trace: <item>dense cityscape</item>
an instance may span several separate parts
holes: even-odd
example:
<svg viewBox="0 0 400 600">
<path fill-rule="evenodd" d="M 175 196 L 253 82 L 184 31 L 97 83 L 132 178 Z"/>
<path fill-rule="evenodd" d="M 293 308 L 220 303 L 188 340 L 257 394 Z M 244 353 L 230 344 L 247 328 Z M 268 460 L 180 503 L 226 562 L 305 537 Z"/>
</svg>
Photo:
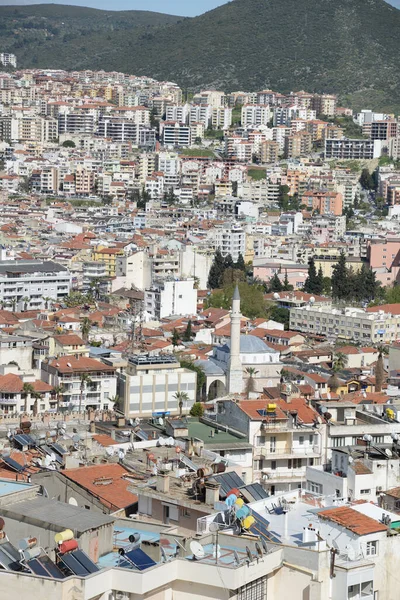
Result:
<svg viewBox="0 0 400 600">
<path fill-rule="evenodd" d="M 264 600 L 290 597 L 294 600 L 395 600 L 398 596 L 397 564 L 400 554 L 400 314 L 400 124 L 398 116 L 369 105 L 353 111 L 334 93 L 260 91 L 188 90 L 173 82 L 116 72 L 18 68 L 18 57 L 0 49 L 0 593 L 2 600 L 28 597 L 61 600 L 226 600 Z"/>
</svg>

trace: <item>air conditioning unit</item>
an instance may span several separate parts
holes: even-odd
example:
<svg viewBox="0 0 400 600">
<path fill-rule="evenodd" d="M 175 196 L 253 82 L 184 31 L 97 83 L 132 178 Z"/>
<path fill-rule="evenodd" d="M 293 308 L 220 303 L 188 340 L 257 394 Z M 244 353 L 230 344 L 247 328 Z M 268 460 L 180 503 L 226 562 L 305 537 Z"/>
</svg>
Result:
<svg viewBox="0 0 400 600">
<path fill-rule="evenodd" d="M 381 492 L 383 490 L 383 486 L 377 486 L 376 489 L 377 492 Z"/>
</svg>

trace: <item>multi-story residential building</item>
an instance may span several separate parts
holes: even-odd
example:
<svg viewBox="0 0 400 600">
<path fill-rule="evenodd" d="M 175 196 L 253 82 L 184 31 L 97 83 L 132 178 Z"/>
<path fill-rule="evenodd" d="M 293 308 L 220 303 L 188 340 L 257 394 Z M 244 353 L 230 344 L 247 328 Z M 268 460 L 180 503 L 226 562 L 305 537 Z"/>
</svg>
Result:
<svg viewBox="0 0 400 600">
<path fill-rule="evenodd" d="M 195 123 L 201 123 L 207 128 L 211 126 L 212 120 L 212 107 L 208 105 L 191 105 L 190 107 L 189 124 L 191 125 Z"/>
<path fill-rule="evenodd" d="M 226 256 L 230 254 L 235 263 L 238 259 L 240 254 L 244 257 L 246 249 L 246 233 L 244 229 L 237 225 L 225 226 L 227 227 L 215 229 L 213 232 L 214 243 L 216 248 L 220 249 L 223 256 Z"/>
<path fill-rule="evenodd" d="M 309 209 L 318 211 L 322 215 L 331 215 L 338 216 L 342 215 L 343 209 L 343 198 L 340 193 L 334 192 L 311 191 L 309 192 L 305 192 L 302 197 L 302 201 Z"/>
<path fill-rule="evenodd" d="M 279 145 L 277 142 L 266 140 L 261 143 L 260 148 L 260 163 L 274 163 L 278 162 L 280 150 Z"/>
<path fill-rule="evenodd" d="M 196 314 L 197 310 L 197 291 L 194 287 L 194 279 L 168 279 L 170 280 L 154 281 L 151 288 L 145 290 L 145 310 L 154 318 L 158 320 L 171 316 L 190 316 Z"/>
<path fill-rule="evenodd" d="M 221 129 L 225 130 L 232 126 L 232 109 L 227 107 L 214 107 L 212 110 L 212 125 L 213 129 Z"/>
<path fill-rule="evenodd" d="M 69 294 L 71 286 L 71 276 L 67 268 L 52 261 L 27 260 L 17 261 L 0 261 L 0 299 L 14 310 L 41 309 L 45 307 L 45 296 L 60 302 Z"/>
<path fill-rule="evenodd" d="M 310 153 L 312 149 L 312 135 L 305 131 L 299 131 L 298 133 L 285 137 L 284 144 L 284 149 L 285 157 L 289 158 L 293 158 L 297 157 L 304 156 Z"/>
<path fill-rule="evenodd" d="M 115 401 L 117 386 L 117 380 L 115 368 L 94 359 L 79 355 L 61 356 L 55 359 L 41 363 L 42 380 L 54 387 L 62 387 L 60 407 L 75 410 L 85 411 L 90 408 L 105 410 L 111 409 Z"/>
<path fill-rule="evenodd" d="M 125 372 L 119 375 L 118 387 L 120 396 L 124 402 L 124 411 L 126 416 L 133 417 L 148 417 L 157 414 L 162 415 L 166 413 L 178 414 L 180 410 L 177 394 L 184 391 L 189 398 L 183 402 L 182 413 L 187 415 L 196 399 L 196 373 L 181 367 L 179 362 L 174 355 L 163 355 L 157 356 L 139 355 L 130 357 Z"/>
<path fill-rule="evenodd" d="M 181 105 L 171 105 L 167 106 L 166 111 L 166 121 L 176 121 L 182 123 L 188 123 L 189 119 L 189 115 L 191 114 L 191 109 L 190 105 L 186 103 L 187 104 Z"/>
<path fill-rule="evenodd" d="M 151 275 L 151 262 L 147 253 L 142 250 L 128 254 L 118 255 L 116 258 L 116 283 L 117 287 L 124 287 L 131 288 L 132 285 L 139 290 L 143 290 L 151 285 L 152 278 Z"/>
<path fill-rule="evenodd" d="M 93 261 L 98 262 L 103 264 L 108 277 L 114 277 L 116 274 L 116 267 L 117 257 L 123 255 L 124 253 L 123 249 L 119 248 L 112 248 L 100 246 L 93 250 L 92 257 Z"/>
<path fill-rule="evenodd" d="M 241 116 L 241 123 L 243 127 L 250 126 L 258 126 L 262 125 L 267 126 L 272 118 L 272 113 L 270 107 L 267 105 L 257 105 L 247 104 L 242 107 Z"/>
<path fill-rule="evenodd" d="M 379 158 L 381 154 L 382 144 L 381 140 L 359 139 L 351 139 L 344 138 L 340 139 L 325 139 L 325 158 L 330 159 L 342 159 L 365 160 L 370 160 L 375 158 Z"/>
<path fill-rule="evenodd" d="M 4 66 L 11 66 L 15 68 L 17 67 L 17 58 L 15 54 L 3 52 L 1 53 L 0 54 L 0 63 Z"/>
<path fill-rule="evenodd" d="M 162 136 L 163 145 L 165 146 L 180 147 L 191 146 L 191 128 L 185 124 L 177 122 L 170 121 L 166 121 L 161 123 L 160 128 L 160 132 Z"/>
<path fill-rule="evenodd" d="M 399 131 L 398 126 L 398 122 L 395 120 L 390 120 L 386 120 L 374 121 L 371 124 L 370 138 L 373 140 L 380 140 L 387 141 L 391 138 L 396 138 Z"/>
<path fill-rule="evenodd" d="M 330 117 L 335 116 L 337 102 L 337 98 L 335 95 L 323 94 L 314 94 L 312 101 L 312 108 L 316 111 L 317 115 L 324 115 Z"/>
<path fill-rule="evenodd" d="M 55 167 L 47 166 L 39 171 L 40 176 L 39 191 L 45 194 L 57 194 L 60 187 L 59 176 L 59 169 Z"/>
<path fill-rule="evenodd" d="M 332 340 L 339 338 L 345 340 L 353 340 L 364 344 L 389 343 L 398 340 L 400 336 L 400 315 L 394 315 L 380 310 L 376 312 L 369 312 L 360 308 L 328 309 L 311 305 L 300 308 L 295 308 L 290 311 L 290 329 L 316 334 L 323 335 Z"/>
<path fill-rule="evenodd" d="M 36 415 L 49 411 L 54 411 L 56 408 L 56 400 L 55 396 L 51 394 L 53 387 L 43 381 L 35 379 L 34 375 L 23 375 L 14 367 L 10 372 L 0 375 L 0 409 L 5 415 L 13 413 L 23 414 L 24 413 Z M 25 391 L 28 386 L 31 386 L 30 391 Z M 31 392 L 34 392 L 34 397 Z"/>
<path fill-rule="evenodd" d="M 77 167 L 75 174 L 75 191 L 77 195 L 84 196 L 88 196 L 94 193 L 95 189 L 95 172 L 81 167 Z"/>
<path fill-rule="evenodd" d="M 96 261 L 88 261 L 83 263 L 82 268 L 82 289 L 86 291 L 90 290 L 94 285 L 99 285 L 100 291 L 104 292 L 107 291 L 107 287 L 108 283 L 105 281 L 107 277 L 107 270 L 106 266 L 104 262 Z"/>
<path fill-rule="evenodd" d="M 95 117 L 93 114 L 80 111 L 64 112 L 59 112 L 58 117 L 58 128 L 60 134 L 69 133 L 94 133 L 95 129 Z"/>
</svg>

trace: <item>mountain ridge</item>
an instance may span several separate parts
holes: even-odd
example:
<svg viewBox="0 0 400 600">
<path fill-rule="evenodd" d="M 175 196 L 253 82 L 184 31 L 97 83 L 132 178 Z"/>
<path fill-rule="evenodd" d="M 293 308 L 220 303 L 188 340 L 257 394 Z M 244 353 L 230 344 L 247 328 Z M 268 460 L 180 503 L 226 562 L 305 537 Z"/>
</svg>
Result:
<svg viewBox="0 0 400 600">
<path fill-rule="evenodd" d="M 24 48 L 13 47 L 6 50 L 16 52 L 21 67 L 37 67 L 75 69 L 89 68 L 121 71 L 175 81 L 185 89 L 194 91 L 202 87 L 214 87 L 229 90 L 255 90 L 268 87 L 284 92 L 303 88 L 311 92 L 337 92 L 343 101 L 358 108 L 366 103 L 377 109 L 400 111 L 400 67 L 395 60 L 399 49 L 400 11 L 382 0 L 317 0 L 267 0 L 234 0 L 196 17 L 184 18 L 139 11 L 99 11 L 95 9 L 82 9 L 102 13 L 90 24 L 90 17 L 71 17 L 70 32 L 65 33 L 62 26 L 53 23 L 54 17 L 46 17 L 44 8 L 53 7 L 53 13 L 59 11 L 62 5 L 0 6 L 0 35 L 5 15 L 2 10 L 8 9 L 13 29 L 17 23 L 29 39 L 32 28 L 36 34 L 35 41 L 26 43 Z M 50 22 L 53 32 L 43 34 Z M 73 11 L 82 7 L 68 7 Z M 21 9 L 22 15 L 14 14 Z"/>
</svg>

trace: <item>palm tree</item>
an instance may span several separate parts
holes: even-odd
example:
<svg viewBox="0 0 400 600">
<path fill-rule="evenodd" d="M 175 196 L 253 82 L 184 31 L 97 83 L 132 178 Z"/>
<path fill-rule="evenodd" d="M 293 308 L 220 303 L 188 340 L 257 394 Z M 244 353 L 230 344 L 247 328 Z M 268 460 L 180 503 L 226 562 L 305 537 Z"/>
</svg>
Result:
<svg viewBox="0 0 400 600">
<path fill-rule="evenodd" d="M 179 416 L 182 417 L 183 407 L 184 402 L 190 401 L 189 400 L 189 395 L 185 392 L 177 392 L 174 396 L 174 398 L 178 401 L 179 411 Z"/>
<path fill-rule="evenodd" d="M 42 397 L 42 395 L 40 392 L 34 391 L 31 395 L 32 398 L 34 398 L 34 402 L 33 413 L 34 416 L 37 416 L 38 412 L 38 405 L 39 401 Z"/>
<path fill-rule="evenodd" d="M 81 324 L 81 330 L 82 336 L 85 342 L 87 343 L 88 341 L 88 337 L 92 326 L 92 322 L 88 317 L 84 317 Z"/>
<path fill-rule="evenodd" d="M 385 378 L 385 374 L 383 356 L 388 354 L 388 351 L 386 347 L 380 344 L 377 348 L 378 354 L 378 358 L 375 370 L 375 392 L 381 392 Z"/>
<path fill-rule="evenodd" d="M 259 372 L 254 368 L 252 367 L 248 367 L 250 368 L 246 368 L 246 373 L 248 374 L 248 378 L 246 384 L 246 393 L 247 395 L 255 391 L 255 380 L 256 374 L 257 376 Z"/>
<path fill-rule="evenodd" d="M 48 297 L 44 297 L 42 298 L 45 304 L 45 310 L 48 310 L 49 304 L 53 299 L 54 298 Z"/>
<path fill-rule="evenodd" d="M 35 392 L 34 387 L 29 383 L 25 382 L 23 385 L 22 392 L 25 398 L 25 406 L 24 411 L 28 413 L 28 403 L 31 397 Z"/>
<path fill-rule="evenodd" d="M 92 383 L 92 380 L 88 374 L 89 373 L 82 373 L 80 376 L 80 392 L 79 409 L 79 413 L 81 413 L 83 397 L 83 394 L 88 384 Z"/>
<path fill-rule="evenodd" d="M 26 296 L 22 298 L 22 302 L 24 302 L 24 311 L 27 311 L 28 305 L 30 301 L 30 298 Z"/>
<path fill-rule="evenodd" d="M 53 387 L 52 394 L 56 396 L 57 404 L 57 412 L 59 411 L 60 399 L 65 390 L 65 388 L 61 383 L 61 385 Z"/>
<path fill-rule="evenodd" d="M 337 373 L 344 369 L 348 363 L 348 356 L 341 352 L 334 353 L 332 368 L 333 373 L 331 377 L 329 378 L 328 383 L 329 388 L 332 392 L 336 392 L 340 385 L 340 381 Z"/>
<path fill-rule="evenodd" d="M 117 395 L 115 395 L 108 400 L 115 405 L 113 407 L 114 411 L 117 411 L 122 413 L 124 412 L 123 408 L 123 401 L 121 397 Z"/>
</svg>

